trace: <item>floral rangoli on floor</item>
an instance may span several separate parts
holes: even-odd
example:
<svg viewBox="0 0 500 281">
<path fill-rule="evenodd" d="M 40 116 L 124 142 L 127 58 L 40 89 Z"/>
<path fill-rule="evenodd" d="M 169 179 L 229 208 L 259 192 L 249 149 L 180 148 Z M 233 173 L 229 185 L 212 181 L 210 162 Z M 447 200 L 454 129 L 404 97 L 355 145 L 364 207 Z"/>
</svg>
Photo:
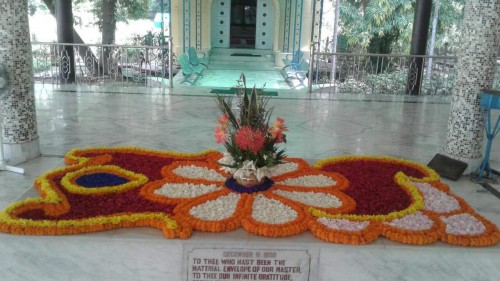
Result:
<svg viewBox="0 0 500 281">
<path fill-rule="evenodd" d="M 427 244 L 439 241 L 462 246 L 487 246 L 499 243 L 500 235 L 498 228 L 473 210 L 464 200 L 454 195 L 434 171 L 420 164 L 390 157 L 350 156 L 324 159 L 311 166 L 303 159 L 287 158 L 273 170 L 265 182 L 257 186 L 245 187 L 234 183 L 218 161 L 223 155 L 215 150 L 194 154 L 156 151 L 137 148 L 91 148 L 73 150 L 64 157 L 67 166 L 48 172 L 36 179 L 35 184 L 41 198 L 30 198 L 12 204 L 0 213 L 0 231 L 15 234 L 38 235 L 58 235 L 82 233 L 129 227 L 152 227 L 161 229 L 167 238 L 188 238 L 193 231 L 224 232 L 240 228 L 257 235 L 272 237 L 292 236 L 309 230 L 316 237 L 330 242 L 349 244 L 367 244 L 381 237 L 409 244 Z"/>
</svg>

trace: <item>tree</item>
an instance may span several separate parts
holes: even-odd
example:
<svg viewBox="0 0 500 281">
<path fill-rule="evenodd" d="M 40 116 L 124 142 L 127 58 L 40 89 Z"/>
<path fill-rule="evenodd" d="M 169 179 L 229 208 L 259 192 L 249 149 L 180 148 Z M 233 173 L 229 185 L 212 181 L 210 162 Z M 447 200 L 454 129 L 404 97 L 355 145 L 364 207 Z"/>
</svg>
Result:
<svg viewBox="0 0 500 281">
<path fill-rule="evenodd" d="M 93 53 L 91 49 L 86 46 L 83 46 L 77 49 L 81 58 L 89 57 L 92 59 L 88 60 L 92 64 L 85 64 L 86 68 L 92 73 L 96 74 L 98 73 L 97 69 L 99 68 L 97 59 Z M 53 16 L 56 17 L 54 2 L 54 0 L 42 0 Z M 74 41 L 75 43 L 80 44 L 86 44 L 78 33 L 73 26 Z"/>
<path fill-rule="evenodd" d="M 463 9 L 465 4 L 465 0 L 448 0 L 444 1 L 440 1 L 440 7 L 438 20 L 437 27 L 437 34 L 436 38 L 435 47 L 445 53 L 449 52 L 454 53 L 456 52 L 456 48 L 459 44 L 460 34 L 460 26 L 462 21 L 463 15 Z"/>
<path fill-rule="evenodd" d="M 137 19 L 143 17 L 147 14 L 149 7 L 149 0 L 76 0 L 75 3 L 78 4 L 89 1 L 92 3 L 92 12 L 96 15 L 97 21 L 96 23 L 101 31 L 102 35 L 101 40 L 101 44 L 114 44 L 115 42 L 116 23 L 119 21 L 126 21 L 129 19 Z M 108 74 L 108 59 L 112 48 L 105 47 L 101 53 L 101 61 L 104 73 Z"/>
<path fill-rule="evenodd" d="M 76 0 L 74 4 L 80 4 L 85 2 L 89 2 L 93 5 L 91 10 L 98 20 L 94 23 L 98 26 L 102 33 L 101 42 L 103 44 L 115 44 L 115 39 L 116 23 L 122 21 L 126 22 L 131 19 L 139 19 L 147 16 L 150 6 L 150 0 L 80 0 Z"/>
<path fill-rule="evenodd" d="M 32 0 L 28 0 L 28 11 L 30 16 L 33 16 L 36 12 L 38 10 L 47 10 L 47 7 L 43 4 L 39 2 L 41 1 Z"/>
<path fill-rule="evenodd" d="M 387 54 L 391 52 L 395 43 L 402 39 L 408 42 L 411 37 L 411 24 L 413 20 L 413 13 L 415 0 L 343 0 L 341 4 L 340 13 L 341 34 L 347 36 L 349 45 L 361 51 L 365 50 L 371 53 Z"/>
<path fill-rule="evenodd" d="M 345 36 L 348 38 L 347 42 L 350 48 L 360 51 L 366 51 L 371 53 L 390 54 L 395 48 L 400 52 L 408 52 L 411 40 L 412 26 L 414 14 L 415 0 L 341 0 L 340 13 L 340 36 Z M 436 46 L 439 48 L 448 44 L 455 44 L 458 36 L 460 22 L 462 17 L 462 11 L 465 0 L 449 0 L 442 1 L 439 15 Z"/>
</svg>

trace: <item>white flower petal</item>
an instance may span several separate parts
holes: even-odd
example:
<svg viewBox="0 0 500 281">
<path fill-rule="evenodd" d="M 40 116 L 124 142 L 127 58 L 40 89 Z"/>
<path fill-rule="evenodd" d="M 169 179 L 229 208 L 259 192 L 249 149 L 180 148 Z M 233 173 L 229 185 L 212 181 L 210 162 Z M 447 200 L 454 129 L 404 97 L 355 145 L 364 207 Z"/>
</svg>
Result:
<svg viewBox="0 0 500 281">
<path fill-rule="evenodd" d="M 261 194 L 255 196 L 253 204 L 252 218 L 260 222 L 272 224 L 282 224 L 294 221 L 298 216 L 297 212 L 290 207 L 277 200 L 268 198 Z"/>
<path fill-rule="evenodd" d="M 222 167 L 218 170 L 221 170 L 225 172 L 230 174 L 234 174 L 236 171 L 236 169 L 224 166 L 220 166 Z"/>
<path fill-rule="evenodd" d="M 259 181 L 263 178 L 267 176 L 268 172 L 267 169 L 268 171 L 267 167 L 261 167 L 263 168 L 258 168 L 256 171 L 256 176 Z"/>
<path fill-rule="evenodd" d="M 284 181 L 278 182 L 278 184 L 281 184 L 291 186 L 295 186 L 316 187 L 323 187 L 332 186 L 336 184 L 336 181 L 329 177 L 324 175 L 305 175 L 307 176 L 303 176 L 296 178 L 288 179 Z"/>
<path fill-rule="evenodd" d="M 223 187 L 214 184 L 208 185 L 201 184 L 181 183 L 167 183 L 160 188 L 154 191 L 155 194 L 171 198 L 192 198 L 208 193 L 218 190 L 221 190 Z"/>
<path fill-rule="evenodd" d="M 420 212 L 416 212 L 416 213 L 408 215 L 398 219 L 395 219 L 389 222 L 384 222 L 384 224 L 394 227 L 407 230 L 415 230 L 413 231 L 426 230 L 431 229 L 434 223 L 431 219 L 424 214 Z"/>
<path fill-rule="evenodd" d="M 282 190 L 275 190 L 274 193 L 289 199 L 305 204 L 309 206 L 323 208 L 337 208 L 342 206 L 342 201 L 336 197 L 330 194 L 323 193 L 309 192 L 286 191 Z"/>
<path fill-rule="evenodd" d="M 477 235 L 485 233 L 486 228 L 482 222 L 473 216 L 469 214 L 463 213 L 465 214 L 460 214 L 447 217 L 439 217 L 446 225 L 446 233 L 454 235 Z"/>
<path fill-rule="evenodd" d="M 427 183 L 414 183 L 417 188 L 421 192 L 424 199 L 424 209 L 438 213 L 451 213 L 449 212 L 460 210 L 460 206 L 458 201 L 454 198 L 448 195 L 444 192 L 438 189 Z"/>
<path fill-rule="evenodd" d="M 218 163 L 225 165 L 233 165 L 234 163 L 234 159 L 231 154 L 227 153 L 228 152 L 223 152 L 223 156 L 222 158 L 218 160 Z"/>
<path fill-rule="evenodd" d="M 277 166 L 270 167 L 268 170 L 268 177 L 274 177 L 282 175 L 286 173 L 292 172 L 297 170 L 298 168 L 298 164 L 293 162 L 284 162 L 286 163 L 275 165 Z"/>
<path fill-rule="evenodd" d="M 237 204 L 240 199 L 241 195 L 234 193 L 230 193 L 230 194 L 223 196 L 216 198 L 218 199 L 208 201 L 202 204 L 195 206 L 189 210 L 189 214 L 196 218 L 203 220 L 212 221 L 217 221 L 226 219 L 231 217 L 235 213 Z"/>
<path fill-rule="evenodd" d="M 341 230 L 355 232 L 363 230 L 369 226 L 369 222 L 367 221 L 354 221 L 343 219 L 330 219 L 322 217 L 317 220 L 319 222 L 331 229 L 337 230 Z"/>
<path fill-rule="evenodd" d="M 185 166 L 180 166 L 174 169 L 173 172 L 178 175 L 181 176 L 188 178 L 195 179 L 202 179 L 216 181 L 224 181 L 227 179 L 215 171 L 211 169 L 209 169 L 205 167 L 201 167 L 193 165 L 187 165 Z"/>
</svg>

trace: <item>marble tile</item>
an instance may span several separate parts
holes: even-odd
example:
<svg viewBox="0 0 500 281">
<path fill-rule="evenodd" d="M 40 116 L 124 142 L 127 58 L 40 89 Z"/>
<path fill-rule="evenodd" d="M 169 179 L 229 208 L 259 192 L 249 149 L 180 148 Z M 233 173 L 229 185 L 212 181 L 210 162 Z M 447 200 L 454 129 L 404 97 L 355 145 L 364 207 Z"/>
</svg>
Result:
<svg viewBox="0 0 500 281">
<path fill-rule="evenodd" d="M 496 263 L 500 257 L 500 246 L 476 249 L 456 247 L 439 243 L 421 247 L 404 245 L 381 238 L 371 245 L 358 247 L 326 243 L 307 233 L 287 238 L 266 238 L 253 235 L 241 230 L 220 234 L 195 232 L 189 240 L 165 240 L 158 229 L 137 228 L 61 237 L 0 235 L 0 251 L 5 258 L 0 259 L 0 280 L 183 280 L 181 258 L 185 245 L 212 245 L 313 248 L 317 250 L 319 258 L 315 280 L 495 280 L 500 271 Z M 36 192 L 31 188 L 34 179 L 44 172 L 63 165 L 63 157 L 71 148 L 97 146 L 139 146 L 144 148 L 193 152 L 211 148 L 222 150 L 222 146 L 217 146 L 213 137 L 215 121 L 219 114 L 212 96 L 207 88 L 177 88 L 166 94 L 153 89 L 80 87 L 58 88 L 36 85 L 36 98 L 38 125 L 42 156 L 19 165 L 27 170 L 25 176 L 0 171 L 0 209 L 21 197 L 36 196 Z M 426 163 L 442 148 L 445 142 L 449 105 L 449 99 L 440 97 L 349 96 L 316 94 L 309 95 L 299 91 L 284 91 L 270 102 L 276 107 L 273 115 L 284 117 L 290 130 L 286 147 L 288 155 L 307 159 L 312 162 L 321 158 L 351 154 L 389 155 Z M 444 180 L 454 193 L 462 197 L 484 217 L 500 226 L 500 205 L 498 199 L 464 175 L 458 182 Z M 491 163 L 494 168 L 500 166 L 499 140 L 495 140 Z"/>
<path fill-rule="evenodd" d="M 20 174 L 3 171 L 0 172 L 0 209 L 2 209 L 11 203 L 15 201 L 26 192 L 31 191 L 36 197 L 36 193 L 33 190 L 33 183 L 35 178 L 47 171 L 64 165 L 63 159 L 58 157 L 39 157 L 15 166 L 24 169 L 24 174 Z"/>
<path fill-rule="evenodd" d="M 251 70 L 237 70 L 215 69 L 211 67 L 203 71 L 203 77 L 200 77 L 196 82 L 196 86 L 219 88 L 223 85 L 222 87 L 236 87 L 240 78 L 241 73 L 245 73 L 247 83 L 247 87 L 251 87 L 255 86 L 259 88 L 263 87 L 266 89 L 289 89 L 290 87 L 279 70 L 266 71 L 258 70 L 259 71 Z M 180 73 L 174 78 L 175 86 L 178 87 L 193 87 L 186 83 L 180 84 L 183 80 L 182 73 Z M 264 83 L 261 81 L 267 81 Z"/>
</svg>

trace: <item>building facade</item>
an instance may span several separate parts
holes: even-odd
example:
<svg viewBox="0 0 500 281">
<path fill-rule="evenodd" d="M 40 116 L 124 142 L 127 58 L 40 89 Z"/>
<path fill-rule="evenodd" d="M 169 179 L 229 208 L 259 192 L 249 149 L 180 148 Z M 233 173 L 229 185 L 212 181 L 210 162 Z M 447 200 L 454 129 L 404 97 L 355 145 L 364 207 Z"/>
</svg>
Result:
<svg viewBox="0 0 500 281">
<path fill-rule="evenodd" d="M 278 55 L 282 53 L 295 53 L 299 50 L 307 52 L 312 41 L 320 40 L 320 34 L 323 0 L 189 0 L 171 0 L 171 33 L 173 40 L 175 52 L 178 54 L 190 47 L 194 47 L 198 51 L 208 52 L 215 48 L 235 48 L 272 50 Z"/>
</svg>

